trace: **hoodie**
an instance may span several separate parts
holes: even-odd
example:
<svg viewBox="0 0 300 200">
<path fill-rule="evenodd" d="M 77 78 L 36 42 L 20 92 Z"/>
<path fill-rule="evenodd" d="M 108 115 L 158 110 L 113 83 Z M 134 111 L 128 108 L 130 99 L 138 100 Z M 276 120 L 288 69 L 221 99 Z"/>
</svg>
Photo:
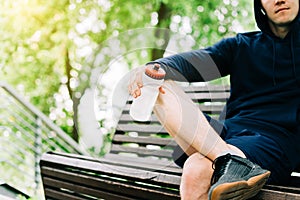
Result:
<svg viewBox="0 0 300 200">
<path fill-rule="evenodd" d="M 161 64 L 167 73 L 166 78 L 178 81 L 187 81 L 191 82 L 208 81 L 225 76 L 230 75 L 231 94 L 226 106 L 226 115 L 224 123 L 226 127 L 235 131 L 240 131 L 244 129 L 253 130 L 273 139 L 282 147 L 291 163 L 291 170 L 300 165 L 300 99 L 300 21 L 299 14 L 291 25 L 291 29 L 287 36 L 283 39 L 276 37 L 271 31 L 267 22 L 267 16 L 262 13 L 260 0 L 254 0 L 254 8 L 256 23 L 261 31 L 256 31 L 237 34 L 235 37 L 225 38 L 214 45 L 207 48 L 181 53 L 153 61 Z"/>
</svg>

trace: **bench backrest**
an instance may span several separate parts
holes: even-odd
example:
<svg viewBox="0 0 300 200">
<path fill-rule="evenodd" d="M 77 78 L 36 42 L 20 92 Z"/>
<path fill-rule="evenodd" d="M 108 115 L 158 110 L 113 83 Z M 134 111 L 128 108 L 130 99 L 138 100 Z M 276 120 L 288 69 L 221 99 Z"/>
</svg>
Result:
<svg viewBox="0 0 300 200">
<path fill-rule="evenodd" d="M 173 150 L 176 145 L 175 141 L 171 138 L 167 132 L 162 126 L 153 113 L 151 119 L 149 122 L 137 122 L 132 119 L 129 114 L 129 110 L 132 102 L 131 96 L 126 103 L 121 115 L 113 137 L 110 151 L 109 154 L 121 154 L 140 157 L 152 157 L 162 159 L 171 159 Z M 219 118 L 230 95 L 230 85 L 212 85 L 208 84 L 198 85 L 188 85 L 182 85 L 183 89 L 199 107 L 201 111 L 208 114 L 214 118 Z M 300 173 L 300 165 L 295 171 Z"/>
<path fill-rule="evenodd" d="M 129 111 L 132 99 L 128 100 L 119 120 L 112 142 L 110 153 L 117 154 L 128 154 L 141 157 L 154 157 L 170 159 L 173 149 L 176 144 L 159 122 L 156 117 L 152 114 L 151 121 L 143 123 L 139 122 L 134 122 L 130 116 Z M 224 107 L 226 101 L 230 95 L 229 86 L 217 85 L 212 85 L 194 86 L 188 85 L 190 86 L 182 86 L 185 91 L 200 108 L 204 112 L 209 114 L 213 117 L 218 117 Z"/>
</svg>

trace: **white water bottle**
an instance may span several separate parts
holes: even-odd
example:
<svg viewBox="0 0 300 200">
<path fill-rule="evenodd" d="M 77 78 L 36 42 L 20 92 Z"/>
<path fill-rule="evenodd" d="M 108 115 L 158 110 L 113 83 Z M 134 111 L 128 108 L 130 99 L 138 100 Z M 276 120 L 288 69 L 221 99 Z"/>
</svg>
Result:
<svg viewBox="0 0 300 200">
<path fill-rule="evenodd" d="M 146 66 L 145 73 L 143 73 L 142 82 L 143 80 L 143 86 L 141 89 L 141 96 L 138 97 L 134 99 L 130 108 L 130 114 L 133 119 L 137 121 L 149 121 L 151 117 L 152 111 L 158 96 L 159 92 L 159 88 L 162 84 L 166 73 L 165 72 L 161 67 L 160 69 L 160 64 L 153 64 L 155 65 L 150 65 Z"/>
</svg>

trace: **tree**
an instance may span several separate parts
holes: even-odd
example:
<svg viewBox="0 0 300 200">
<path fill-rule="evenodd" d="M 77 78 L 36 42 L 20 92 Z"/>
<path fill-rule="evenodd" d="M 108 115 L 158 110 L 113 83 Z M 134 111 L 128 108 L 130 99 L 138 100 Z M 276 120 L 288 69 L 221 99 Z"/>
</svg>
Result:
<svg viewBox="0 0 300 200">
<path fill-rule="evenodd" d="M 41 3 L 36 0 L 26 1 L 16 0 L 18 1 L 2 1 L 1 4 L 1 21 L 0 25 L 2 33 L 0 52 L 1 52 L 1 59 L 2 69 L 1 78 L 18 88 L 19 91 L 29 98 L 32 103 L 40 108 L 44 113 L 49 114 L 55 106 L 55 99 L 61 84 L 61 80 L 65 75 L 65 50 L 68 45 L 68 32 L 70 24 L 69 16 L 65 14 L 68 9 L 69 0 L 49 1 Z M 65 106 L 63 112 L 59 113 L 63 119 L 66 117 L 68 112 L 72 112 L 69 106 Z"/>
</svg>

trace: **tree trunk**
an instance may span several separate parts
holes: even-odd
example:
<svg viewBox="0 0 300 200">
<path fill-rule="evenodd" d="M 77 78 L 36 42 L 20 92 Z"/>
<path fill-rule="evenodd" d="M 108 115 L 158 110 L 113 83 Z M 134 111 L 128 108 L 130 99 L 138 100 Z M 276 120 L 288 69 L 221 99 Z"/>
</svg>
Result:
<svg viewBox="0 0 300 200">
<path fill-rule="evenodd" d="M 75 97 L 77 96 L 73 95 L 74 92 L 70 86 L 71 74 L 72 67 L 70 63 L 69 52 L 67 47 L 66 49 L 65 64 L 66 68 L 67 82 L 67 86 L 70 98 L 72 99 L 73 105 L 73 120 L 74 124 L 72 130 L 71 137 L 77 142 L 79 142 L 79 135 L 76 126 L 77 121 L 78 117 L 78 106 L 80 101 L 81 100 Z"/>
<path fill-rule="evenodd" d="M 165 29 L 168 29 L 170 25 L 171 21 L 171 9 L 165 3 L 161 2 L 158 12 L 158 21 L 157 28 L 158 28 L 155 32 L 155 37 L 158 39 L 163 39 L 164 41 L 163 45 L 158 49 L 153 49 L 152 52 L 152 60 L 155 60 L 162 57 L 168 44 L 170 37 L 170 31 L 166 31 Z"/>
</svg>

